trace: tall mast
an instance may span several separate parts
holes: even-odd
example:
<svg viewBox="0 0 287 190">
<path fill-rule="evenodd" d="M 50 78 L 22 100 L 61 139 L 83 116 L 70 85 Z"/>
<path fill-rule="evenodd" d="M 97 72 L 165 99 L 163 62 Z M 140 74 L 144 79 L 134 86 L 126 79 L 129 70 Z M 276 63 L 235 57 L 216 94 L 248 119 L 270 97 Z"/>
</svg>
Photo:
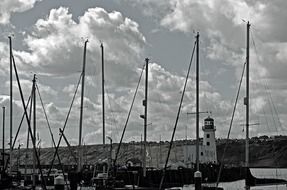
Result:
<svg viewBox="0 0 287 190">
<path fill-rule="evenodd" d="M 13 62 L 12 45 L 12 40 L 11 36 L 7 37 L 9 38 L 10 57 L 10 173 L 11 175 L 12 167 L 12 159 L 13 161 L 12 156 L 13 156 L 12 153 L 12 135 L 13 119 L 13 84 L 11 83 L 13 83 L 12 79 L 13 81 L 12 72 L 13 68 L 12 64 L 13 66 Z"/>
<path fill-rule="evenodd" d="M 143 158 L 143 176 L 146 177 L 146 149 L 147 133 L 147 109 L 148 93 L 148 67 L 149 59 L 147 58 L 145 59 L 146 63 L 146 74 L 145 78 L 146 76 L 145 85 L 145 100 L 143 102 L 144 108 L 145 106 L 144 115 L 144 139 L 143 156 L 142 154 Z"/>
<path fill-rule="evenodd" d="M 104 50 L 103 43 L 101 43 L 100 47 L 101 45 L 102 61 L 102 114 L 103 130 L 103 145 L 105 145 L 105 96 L 104 81 Z"/>
<path fill-rule="evenodd" d="M 199 33 L 197 33 L 196 40 L 196 171 L 199 171 Z"/>
<path fill-rule="evenodd" d="M 162 155 L 161 142 L 161 136 L 160 134 L 159 148 L 159 164 L 161 164 L 162 160 Z"/>
<path fill-rule="evenodd" d="M 246 155 L 245 160 L 246 174 L 247 175 L 247 172 L 249 165 L 249 42 L 250 24 L 248 20 L 247 27 L 247 36 L 246 53 L 246 95 L 244 103 L 246 106 L 246 143 L 245 152 L 246 150 L 245 157 Z M 247 182 L 245 178 L 245 183 L 246 189 L 250 189 L 248 185 L 247 187 L 246 181 Z M 246 176 L 246 178 L 248 177 Z"/>
<path fill-rule="evenodd" d="M 33 95 L 32 100 L 33 98 L 33 136 L 35 137 L 33 137 L 36 143 L 36 76 L 34 73 L 33 84 Z M 35 172 L 36 166 L 36 151 L 34 151 L 33 156 L 33 186 L 35 189 L 36 183 L 36 178 L 35 180 L 36 176 Z"/>
<path fill-rule="evenodd" d="M 195 186 L 195 190 L 201 190 L 201 173 L 199 170 L 199 31 L 196 36 L 196 171 L 194 174 Z"/>
<path fill-rule="evenodd" d="M 79 152 L 78 165 L 78 173 L 81 170 L 82 166 L 83 153 L 81 145 L 82 143 L 82 127 L 83 115 L 83 111 L 84 93 L 85 76 L 86 58 L 86 49 L 88 40 L 86 40 L 84 46 L 83 60 L 82 77 L 81 93 L 81 97 L 80 114 L 79 132 L 79 143 L 78 148 Z"/>
<path fill-rule="evenodd" d="M 26 176 L 27 172 L 27 167 L 28 157 L 29 141 L 30 134 L 29 132 L 29 128 L 28 126 L 27 135 L 27 143 L 26 147 L 25 160 L 25 168 L 24 173 Z M 32 105 L 33 100 L 33 98 L 32 100 L 33 94 L 34 93 L 32 90 L 31 100 L 29 114 L 29 118 L 28 116 L 29 121 L 31 121 L 32 107 L 33 103 Z M 31 139 L 33 142 L 33 138 L 31 135 Z M 27 106 L 28 108 L 28 105 Z"/>
<path fill-rule="evenodd" d="M 3 171 L 4 173 L 5 164 L 5 160 L 4 162 L 5 158 L 5 107 L 2 107 L 3 111 L 3 120 L 2 118 L 3 122 L 3 127 L 2 142 L 2 149 L 3 147 L 2 151 L 2 155 L 3 167 Z"/>
</svg>

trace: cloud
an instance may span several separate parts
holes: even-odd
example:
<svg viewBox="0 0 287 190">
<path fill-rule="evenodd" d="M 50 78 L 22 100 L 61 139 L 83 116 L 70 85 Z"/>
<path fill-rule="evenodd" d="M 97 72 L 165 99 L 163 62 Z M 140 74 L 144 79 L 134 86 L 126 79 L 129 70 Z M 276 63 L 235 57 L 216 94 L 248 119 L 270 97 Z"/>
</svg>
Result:
<svg viewBox="0 0 287 190">
<path fill-rule="evenodd" d="M 1 1 L 0 16 L 0 24 L 8 24 L 10 20 L 12 14 L 15 13 L 23 12 L 33 8 L 37 1 L 38 2 L 42 0 L 24 0 L 26 1 L 20 0 L 3 0 Z"/>
<path fill-rule="evenodd" d="M 0 73 L 1 77 L 6 76 L 4 75 L 8 72 L 9 66 L 8 66 L 9 64 L 9 56 L 7 56 L 8 52 L 9 52 L 9 48 L 7 44 L 2 42 L 0 42 L 0 57 L 1 55 L 0 62 Z"/>
<path fill-rule="evenodd" d="M 40 69 L 46 73 L 61 74 L 65 74 L 74 73 L 80 71 L 82 67 L 83 47 L 84 38 L 88 38 L 89 42 L 87 46 L 87 63 L 89 74 L 94 74 L 96 71 L 95 65 L 101 63 L 100 42 L 104 43 L 106 67 L 118 67 L 119 64 L 128 67 L 134 67 L 138 64 L 145 42 L 145 38 L 139 31 L 137 23 L 128 18 L 123 17 L 121 13 L 117 12 L 108 13 L 103 8 L 91 8 L 86 11 L 84 15 L 79 17 L 78 23 L 72 19 L 72 15 L 67 8 L 61 7 L 60 8 L 51 10 L 49 16 L 45 19 L 39 19 L 35 25 L 33 33 L 26 38 L 25 42 L 29 49 L 30 53 L 24 52 L 19 52 L 19 56 L 21 56 L 27 67 L 31 67 L 38 70 Z"/>
<path fill-rule="evenodd" d="M 265 91 L 267 86 L 272 88 L 272 94 L 275 98 L 276 105 L 282 108 L 282 102 L 287 101 L 282 90 L 286 88 L 286 38 L 283 37 L 286 32 L 286 25 L 287 15 L 285 9 L 287 5 L 286 1 L 282 0 L 277 0 L 273 2 L 267 1 L 258 1 L 212 0 L 194 0 L 190 1 L 170 0 L 168 1 L 133 1 L 133 6 L 144 7 L 143 12 L 146 16 L 154 18 L 160 23 L 162 27 L 166 28 L 172 32 L 176 31 L 180 31 L 188 35 L 198 31 L 200 32 L 201 60 L 207 63 L 209 71 L 202 71 L 206 73 L 201 80 L 214 79 L 214 81 L 210 81 L 219 95 L 226 97 L 225 93 L 230 93 L 230 90 L 234 90 L 235 95 L 234 82 L 236 87 L 241 75 L 242 68 L 245 61 L 246 31 L 246 22 L 251 21 L 250 48 L 250 71 L 251 93 L 254 104 L 251 109 L 254 115 L 262 115 L 262 111 L 268 109 L 267 99 Z M 221 100 L 214 105 L 221 105 L 221 109 L 212 109 L 220 112 L 231 108 L 226 101 Z M 227 75 L 230 79 L 226 80 L 226 77 L 221 76 L 228 73 L 236 73 L 233 76 Z M 224 80 L 224 86 L 219 86 L 220 80 Z M 285 108 L 280 111 L 286 115 L 287 111 Z M 217 73 L 216 69 L 224 71 L 224 73 Z M 238 115 L 238 119 L 241 120 L 242 116 Z M 244 109 L 240 107 L 239 110 L 243 112 Z M 245 83 L 243 83 L 244 90 Z M 204 93 L 210 93 L 209 91 Z"/>
<path fill-rule="evenodd" d="M 84 39 L 88 38 L 87 53 L 87 67 L 84 104 L 83 135 L 86 144 L 102 143 L 102 122 L 101 55 L 100 42 L 104 43 L 105 57 L 105 77 L 106 135 L 112 136 L 114 143 L 118 141 L 126 119 L 145 57 L 148 39 L 141 33 L 139 24 L 119 12 L 109 12 L 102 8 L 90 8 L 77 18 L 65 6 L 51 10 L 47 17 L 39 19 L 25 37 L 24 42 L 26 50 L 21 49 L 13 50 L 25 93 L 25 98 L 30 93 L 32 72 L 36 73 L 39 87 L 52 129 L 56 134 L 58 128 L 63 126 L 82 68 L 83 50 Z M 266 19 L 271 11 L 265 2 L 256 1 L 252 3 L 245 1 L 235 2 L 230 0 L 208 1 L 185 1 L 172 0 L 168 1 L 133 1 L 133 6 L 145 5 L 144 13 L 158 20 L 162 27 L 167 28 L 171 32 L 180 31 L 186 34 L 192 34 L 195 29 L 200 31 L 200 49 L 202 64 L 200 80 L 200 111 L 211 111 L 216 121 L 217 131 L 220 137 L 226 136 L 234 100 L 230 96 L 234 97 L 245 58 L 245 38 L 246 28 L 241 18 L 247 19 L 252 17 L 252 25 L 256 30 L 271 27 L 270 22 L 260 24 L 261 19 Z M 183 89 L 187 67 L 182 69 L 183 73 L 175 73 L 167 70 L 161 63 L 151 62 L 149 66 L 148 119 L 148 140 L 159 140 L 159 134 L 165 139 L 170 139 Z M 272 85 L 279 80 L 278 89 L 284 89 L 282 81 L 286 80 L 282 69 L 285 63 L 286 46 L 278 35 L 275 40 L 266 40 L 256 44 L 258 48 L 251 47 L 251 85 L 260 85 L 253 94 L 251 111 L 260 113 L 268 107 L 268 102 L 263 96 L 262 88 L 264 84 L 257 84 L 259 80 L 268 78 Z M 186 113 L 195 111 L 195 78 L 192 70 L 188 83 L 176 134 L 177 138 L 185 138 L 185 127 L 190 131 L 188 137 L 195 137 L 195 121 L 192 115 Z M 139 116 L 145 112 L 141 102 L 144 98 L 144 74 L 139 89 L 131 115 L 125 139 L 139 140 L 143 132 L 143 121 Z M 78 135 L 81 86 L 77 94 L 67 125 L 65 135 L 77 143 Z M 244 107 L 242 100 L 243 92 L 241 96 L 236 114 L 237 124 L 244 123 Z M 39 130 L 46 130 L 47 123 L 38 100 L 38 118 Z M 282 102 L 287 102 L 285 94 L 278 90 L 274 97 Z M 242 127 L 236 127 L 234 136 L 243 138 Z M 6 58 L 1 61 L 0 66 L 7 73 L 8 69 L 5 62 L 10 62 Z M 6 45 L 0 43 L 0 55 L 9 50 Z M 8 78 L 1 75 L 1 79 L 5 85 L 5 90 L 9 88 Z M 268 32 L 252 36 L 257 41 L 263 36 L 269 36 Z M 43 135 L 43 142 L 50 142 L 48 135 Z M 207 115 L 200 115 L 202 119 Z M 277 66 L 270 65 L 271 62 Z M 19 99 L 16 103 L 20 105 Z M 249 13 L 244 17 L 244 13 Z"/>
<path fill-rule="evenodd" d="M 88 133 L 87 143 L 101 142 L 100 138 L 94 138 L 102 132 L 101 68 L 100 40 L 104 43 L 105 51 L 105 69 L 106 107 L 106 124 L 107 134 L 118 139 L 124 125 L 141 69 L 139 69 L 144 62 L 144 57 L 146 45 L 146 39 L 140 31 L 137 23 L 117 12 L 108 12 L 101 8 L 89 8 L 76 22 L 68 8 L 61 7 L 56 9 L 52 9 L 47 17 L 36 22 L 32 30 L 23 41 L 29 50 L 18 50 L 14 51 L 18 68 L 25 79 L 21 79 L 26 90 L 31 88 L 31 82 L 26 79 L 25 71 L 30 71 L 37 73 L 39 86 L 51 126 L 54 130 L 63 126 L 79 76 L 82 67 L 83 45 L 83 37 L 89 39 L 87 53 L 87 74 L 85 90 L 83 130 L 84 137 Z M 174 124 L 185 78 L 184 74 L 180 74 L 169 72 L 161 64 L 151 62 L 149 66 L 149 105 L 148 116 L 150 125 L 149 130 L 149 140 L 158 140 L 158 131 L 165 131 L 161 134 L 163 139 L 169 138 Z M 143 77 L 129 123 L 126 138 L 135 137 L 140 137 L 142 133 L 143 121 L 139 116 L 143 113 L 142 101 L 144 97 L 144 77 Z M 224 101 L 220 94 L 212 86 L 208 81 L 201 80 L 201 97 L 205 97 L 203 110 L 210 108 L 218 110 L 223 114 L 228 107 L 228 101 Z M 79 125 L 79 113 L 81 88 L 79 88 L 67 126 L 67 135 L 72 139 L 78 138 L 77 132 Z M 195 106 L 194 81 L 191 76 L 183 105 L 182 114 L 194 111 Z M 39 124 L 43 129 L 47 126 L 41 106 L 39 107 L 38 119 Z M 178 129 L 178 134 L 182 134 L 187 124 L 184 116 L 181 116 Z M 45 142 L 50 142 L 46 138 Z"/>
<path fill-rule="evenodd" d="M 142 62 L 143 58 L 145 42 L 145 38 L 139 30 L 139 25 L 130 19 L 125 17 L 120 13 L 115 11 L 110 13 L 101 8 L 90 8 L 81 16 L 79 16 L 78 21 L 73 20 L 72 15 L 67 8 L 61 7 L 57 9 L 52 9 L 47 17 L 43 19 L 39 19 L 35 24 L 32 32 L 28 32 L 24 42 L 28 50 L 14 50 L 15 59 L 22 78 L 21 83 L 24 89 L 30 89 L 31 82 L 23 78 L 32 77 L 24 74 L 26 70 L 37 73 L 38 83 L 39 88 L 50 123 L 52 128 L 63 127 L 64 122 L 75 88 L 82 66 L 83 48 L 83 38 L 88 38 L 87 55 L 87 71 L 85 91 L 84 108 L 84 132 L 90 132 L 101 124 L 101 91 L 94 91 L 90 90 L 101 85 L 101 61 L 100 42 L 104 43 L 105 55 L 106 90 L 110 92 L 105 95 L 110 97 L 108 104 L 113 108 L 107 108 L 107 112 L 114 112 L 113 114 L 107 113 L 107 127 L 113 127 L 115 119 L 118 122 L 123 121 L 122 116 L 114 118 L 116 112 L 124 112 L 123 106 L 114 100 L 123 98 L 125 89 L 130 88 L 138 77 L 138 64 Z M 71 132 L 78 128 L 79 122 L 79 113 L 81 88 L 79 88 L 67 126 L 67 134 L 71 134 L 71 138 L 77 138 L 76 134 Z M 39 107 L 38 120 L 39 126 L 46 128 L 47 124 L 41 107 Z M 7 50 L 7 46 L 2 46 L 2 48 Z M 122 95 L 115 95 L 118 91 Z M 25 93 L 27 95 L 30 90 Z"/>
<path fill-rule="evenodd" d="M 188 1 L 170 0 L 164 3 L 170 8 L 164 8 L 165 12 L 158 12 L 162 5 L 163 1 L 135 1 L 134 5 L 145 5 L 146 8 L 150 9 L 149 14 L 159 19 L 162 26 L 167 28 L 172 31 L 176 30 L 191 34 L 195 31 L 200 31 L 202 44 L 207 50 L 207 57 L 212 60 L 218 61 L 236 66 L 241 68 L 244 60 L 246 43 L 245 41 L 246 29 L 244 21 L 251 21 L 252 38 L 250 41 L 250 47 L 254 49 L 252 40 L 255 40 L 257 45 L 262 44 L 262 46 L 268 45 L 268 49 L 266 48 L 262 51 L 258 52 L 259 56 L 263 56 L 267 58 L 264 54 L 269 54 L 270 57 L 282 59 L 282 56 L 276 52 L 272 53 L 273 49 L 269 44 L 271 43 L 275 46 L 282 46 L 287 39 L 283 37 L 286 32 L 286 23 L 287 14 L 282 7 L 286 7 L 287 3 L 283 0 L 277 0 L 273 2 L 265 1 L 252 1 L 218 0 L 213 1 L 207 0 L 202 1 L 198 0 Z M 270 76 L 268 72 L 272 72 L 271 64 L 264 61 L 261 67 L 265 67 L 266 71 L 264 76 Z M 282 47 L 279 51 L 285 51 Z M 272 76 L 276 76 L 276 74 L 271 73 Z M 256 75 L 258 73 L 252 73 Z"/>
</svg>

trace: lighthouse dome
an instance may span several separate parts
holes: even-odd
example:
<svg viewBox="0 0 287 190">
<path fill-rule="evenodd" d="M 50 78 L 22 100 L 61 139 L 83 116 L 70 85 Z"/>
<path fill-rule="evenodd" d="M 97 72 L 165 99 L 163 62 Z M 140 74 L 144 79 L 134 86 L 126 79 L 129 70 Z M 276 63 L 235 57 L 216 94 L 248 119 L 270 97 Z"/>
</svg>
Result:
<svg viewBox="0 0 287 190">
<path fill-rule="evenodd" d="M 203 129 L 215 129 L 214 123 L 214 119 L 209 116 L 205 119 L 204 120 L 204 124 Z"/>
</svg>

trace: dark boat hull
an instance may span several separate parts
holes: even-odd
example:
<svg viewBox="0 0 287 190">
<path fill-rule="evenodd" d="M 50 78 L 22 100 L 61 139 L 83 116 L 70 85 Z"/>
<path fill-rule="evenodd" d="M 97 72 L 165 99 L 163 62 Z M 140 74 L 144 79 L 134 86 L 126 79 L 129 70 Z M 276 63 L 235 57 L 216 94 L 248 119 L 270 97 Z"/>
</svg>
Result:
<svg viewBox="0 0 287 190">
<path fill-rule="evenodd" d="M 142 186 L 147 187 L 159 187 L 160 182 L 163 174 L 163 170 L 151 169 L 147 170 L 146 177 L 143 177 L 142 168 L 139 167 L 137 168 L 132 167 L 125 170 L 118 170 L 116 173 L 116 179 L 121 180 L 126 184 Z M 166 170 L 165 177 L 163 185 L 165 188 L 178 186 L 182 186 L 186 184 L 194 184 L 194 176 L 195 170 L 191 168 L 179 168 L 177 169 L 170 169 Z M 220 178 L 220 182 L 229 182 L 234 181 L 241 180 L 245 178 L 245 169 L 241 167 L 229 167 L 223 169 L 222 174 Z M 202 181 L 205 183 L 214 183 L 217 181 L 217 177 L 219 170 L 219 165 L 210 164 L 208 165 L 201 165 L 200 170 L 202 173 Z"/>
<path fill-rule="evenodd" d="M 283 179 L 269 178 L 257 178 L 252 175 L 250 171 L 250 169 L 246 169 L 247 180 L 246 183 L 248 186 L 257 186 L 270 185 L 287 184 L 287 181 Z"/>
<path fill-rule="evenodd" d="M 12 186 L 12 177 L 8 175 L 8 174 L 4 172 L 5 173 L 1 173 L 0 188 L 1 189 L 11 188 Z"/>
<path fill-rule="evenodd" d="M 143 172 L 141 167 L 128 167 L 130 168 L 120 169 L 114 172 L 114 177 L 106 180 L 104 189 L 112 189 L 116 188 L 122 189 L 125 185 L 129 185 L 133 187 L 158 188 L 160 184 L 163 173 L 163 170 L 153 169 L 148 169 L 146 172 L 146 177 L 143 177 Z M 247 169 L 243 167 L 224 167 L 222 171 L 221 176 L 219 182 L 231 182 L 244 179 L 247 175 L 247 186 L 255 186 L 273 184 L 286 184 L 286 181 L 281 179 L 261 178 L 257 178 L 252 175 L 249 168 Z M 181 187 L 187 184 L 194 184 L 194 174 L 195 170 L 191 168 L 179 168 L 177 169 L 170 169 L 166 170 L 163 188 L 177 187 Z M 208 165 L 201 165 L 200 170 L 202 173 L 202 183 L 215 183 L 217 180 L 217 176 L 219 172 L 219 165 L 210 164 Z M 75 175 L 75 173 L 72 175 L 69 174 L 71 186 L 73 182 L 79 182 L 83 180 L 87 182 L 91 181 L 92 173 L 88 174 L 79 174 Z"/>
</svg>

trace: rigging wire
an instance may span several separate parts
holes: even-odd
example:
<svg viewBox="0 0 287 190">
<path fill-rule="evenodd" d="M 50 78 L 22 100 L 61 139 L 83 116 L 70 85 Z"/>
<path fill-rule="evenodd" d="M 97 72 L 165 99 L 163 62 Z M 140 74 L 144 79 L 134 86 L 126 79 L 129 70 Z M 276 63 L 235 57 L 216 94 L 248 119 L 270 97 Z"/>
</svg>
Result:
<svg viewBox="0 0 287 190">
<path fill-rule="evenodd" d="M 107 100 L 110 107 L 111 113 L 113 119 L 112 119 L 113 121 L 111 122 L 113 122 L 116 129 L 116 135 L 114 135 L 115 139 L 115 141 L 117 141 L 117 137 L 119 133 L 119 129 L 117 128 L 119 128 L 117 124 L 115 115 L 112 109 L 110 98 L 108 94 L 109 94 L 109 90 L 108 92 L 107 88 L 103 89 L 105 90 L 105 96 L 106 96 L 108 100 Z M 96 72 L 92 74 L 92 80 L 94 77 L 94 81 L 96 85 L 96 78 L 97 80 L 96 73 Z M 110 135 L 112 139 L 113 134 L 112 126 L 112 124 L 111 127 L 111 135 Z M 97 63 L 95 66 L 95 71 L 97 68 Z M 104 83 L 107 84 L 107 82 L 105 79 Z M 88 89 L 87 92 L 88 93 L 89 93 Z"/>
<path fill-rule="evenodd" d="M 264 91 L 266 95 L 268 104 L 270 108 L 272 118 L 276 132 L 278 131 L 274 117 L 274 115 L 270 100 L 269 98 L 268 100 L 268 95 L 269 97 L 267 87 L 266 81 L 263 85 L 264 85 L 265 91 Z M 258 54 L 257 48 L 253 37 L 253 33 L 251 31 L 251 38 L 254 48 L 256 56 L 258 62 L 260 62 L 260 60 Z"/>
<path fill-rule="evenodd" d="M 27 143 L 26 147 L 25 162 L 26 162 L 25 165 L 25 174 L 27 174 L 27 168 L 28 156 L 29 142 L 30 142 L 29 139 L 30 137 L 29 130 L 28 128 L 27 135 Z M 32 112 L 32 100 L 30 104 L 29 115 L 29 120 L 31 120 Z M 33 91 L 32 89 L 31 96 L 32 98 L 33 96 Z M 32 88 L 33 90 L 33 87 Z"/>
<path fill-rule="evenodd" d="M 75 98 L 80 84 L 81 78 L 82 80 L 83 73 L 81 73 L 81 74 L 78 81 L 75 91 L 74 95 L 73 96 L 67 116 L 63 127 L 62 132 L 59 138 L 58 143 L 55 150 L 54 156 L 53 156 L 47 176 L 49 177 L 50 174 L 55 160 L 55 157 L 59 148 L 64 132 L 65 129 L 70 115 L 73 105 Z"/>
<path fill-rule="evenodd" d="M 278 112 L 273 100 L 272 95 L 270 91 L 270 90 L 269 86 L 266 86 L 266 87 L 268 91 L 266 92 L 268 92 L 271 104 L 272 105 L 276 116 L 278 121 L 279 127 L 284 130 L 282 126 L 282 124 L 280 120 Z M 277 132 L 279 132 L 278 129 Z"/>
<path fill-rule="evenodd" d="M 254 48 L 254 49 L 256 56 L 257 62 L 260 63 L 260 60 L 258 54 L 257 47 L 255 43 L 252 30 L 251 31 L 251 38 Z M 264 109 L 262 109 L 266 124 L 267 131 L 268 130 L 271 134 L 271 128 L 270 128 L 267 116 L 267 114 L 264 107 L 262 108 Z M 268 104 L 270 107 L 269 99 L 267 99 Z M 266 90 L 264 91 L 265 93 L 266 95 Z M 253 29 L 255 28 L 253 27 L 252 27 Z M 267 94 L 266 97 L 268 97 Z M 256 82 L 255 84 L 257 84 Z"/>
<path fill-rule="evenodd" d="M 36 148 L 35 141 L 35 135 L 33 136 L 31 127 L 30 120 L 28 117 L 27 110 L 26 110 L 24 97 L 18 73 L 16 66 L 15 60 L 13 54 L 11 55 L 14 68 L 14 70 L 16 77 L 18 86 L 21 99 L 23 108 L 24 108 L 26 118 L 28 126 L 28 129 L 32 139 L 32 142 L 35 155 L 37 162 L 37 163 L 40 173 L 42 181 L 42 183 L 41 183 L 44 190 L 46 190 L 46 183 L 44 178 L 40 161 L 38 153 Z M 33 90 L 33 96 L 35 92 Z"/>
<path fill-rule="evenodd" d="M 192 53 L 189 65 L 187 74 L 185 80 L 183 91 L 181 97 L 180 103 L 179 106 L 175 123 L 171 139 L 169 146 L 168 152 L 164 168 L 160 183 L 159 190 L 163 189 L 162 188 L 163 183 L 165 178 L 165 175 L 169 158 L 173 143 L 173 138 L 174 140 L 175 133 L 181 110 L 182 104 L 184 97 L 184 95 L 186 88 L 188 80 L 191 67 L 194 54 L 196 47 L 196 43 L 195 41 L 194 46 L 192 52 Z"/>
<path fill-rule="evenodd" d="M 12 145 L 12 151 L 14 149 L 16 141 L 18 137 L 22 124 L 24 120 L 25 114 L 26 113 L 23 113 L 19 126 L 15 136 L 14 141 Z M 25 109 L 27 109 L 28 106 L 31 99 L 31 95 L 30 95 L 27 102 Z M 32 95 L 32 92 L 31 93 Z"/>
<path fill-rule="evenodd" d="M 271 130 L 270 129 L 268 120 L 266 110 L 265 112 L 265 108 L 264 106 L 260 109 L 262 109 L 262 111 L 266 124 L 266 130 L 271 133 Z M 255 85 L 255 89 L 259 89 L 260 87 L 259 83 L 255 81 L 253 82 Z M 258 114 L 258 123 L 260 126 L 262 122 L 259 121 L 261 121 L 260 114 Z M 244 128 L 243 126 L 243 130 L 244 132 Z M 265 93 L 267 92 L 265 91 L 264 91 Z M 268 103 L 268 98 L 267 101 Z M 266 96 L 267 98 L 267 95 Z"/>
<path fill-rule="evenodd" d="M 277 110 L 272 98 L 268 83 L 266 82 L 268 81 L 262 81 L 264 82 L 263 86 L 264 84 L 265 91 L 264 91 L 267 97 L 269 97 L 268 101 L 268 105 L 270 106 L 272 118 L 274 123 L 274 126 L 277 134 L 278 136 L 278 131 L 274 117 L 273 111 L 274 108 L 275 113 L 277 116 L 278 121 L 279 125 L 279 126 L 282 130 L 282 124 L 281 126 L 280 118 L 279 118 Z M 278 177 L 278 171 L 277 169 L 279 165 L 279 163 L 275 156 L 275 152 L 274 141 L 272 144 L 272 149 L 273 157 L 275 158 L 274 162 L 275 161 L 276 168 L 275 173 L 276 171 L 276 177 Z M 258 63 L 260 63 L 260 59 L 259 58 L 257 49 L 255 41 L 253 36 L 253 32 L 251 30 L 251 37 L 255 51 L 256 56 Z M 272 108 L 273 105 L 273 109 Z"/>
<path fill-rule="evenodd" d="M 36 88 L 38 93 L 41 104 L 45 117 L 47 124 L 51 137 L 54 144 L 54 148 L 56 147 L 54 138 L 50 125 L 46 111 L 44 106 L 40 92 L 37 84 L 36 83 Z"/>
<path fill-rule="evenodd" d="M 118 133 L 118 126 L 117 124 L 115 115 L 113 110 L 112 107 L 109 95 L 109 90 L 108 92 L 107 88 L 105 88 L 105 94 L 107 98 L 108 103 L 110 107 L 112 118 L 112 122 L 113 122 L 116 129 L 116 133 L 117 133 L 114 137 L 116 138 L 115 140 L 117 141 L 116 135 L 118 135 L 119 131 Z M 113 134 L 112 126 L 111 124 L 111 139 Z M 106 85 L 106 80 L 105 83 Z"/>
<path fill-rule="evenodd" d="M 228 140 L 230 137 L 231 130 L 234 118 L 237 105 L 237 104 L 239 97 L 241 87 L 243 79 L 243 77 L 246 65 L 246 61 L 243 66 L 243 68 L 241 78 L 239 84 L 239 86 L 236 97 L 233 109 L 230 123 L 228 132 L 226 144 L 224 148 L 223 154 L 221 160 L 219 172 L 217 177 L 216 186 L 217 188 L 219 183 L 219 182 L 223 167 L 224 158 L 229 142 Z"/>
<path fill-rule="evenodd" d="M 271 101 L 269 95 L 268 91 L 267 86 L 264 86 L 266 91 L 265 92 L 267 97 L 269 97 L 268 101 L 267 99 L 268 103 L 268 104 L 270 108 L 272 118 L 276 132 L 278 132 L 278 130 L 275 119 L 273 110 Z"/>
<path fill-rule="evenodd" d="M 50 122 L 49 122 L 48 118 L 44 105 L 37 83 L 36 84 L 36 89 L 38 93 L 41 104 L 45 117 L 47 124 L 52 140 L 54 148 L 56 148 L 56 144 L 54 138 L 53 133 L 50 126 Z M 61 168 L 64 180 L 67 186 L 68 186 L 68 183 L 64 173 L 64 169 L 62 164 L 61 161 L 60 157 L 58 152 L 57 151 L 57 156 L 59 163 L 59 164 Z"/>
<path fill-rule="evenodd" d="M 276 105 L 274 103 L 270 89 L 267 81 L 264 81 L 264 85 L 263 83 L 265 90 L 266 96 L 269 97 L 268 101 L 271 111 L 271 113 L 274 124 L 277 134 L 278 132 L 278 131 L 274 117 L 274 116 L 273 109 L 274 111 L 276 116 L 279 124 L 279 128 L 284 131 L 285 130 L 282 126 L 282 124 L 280 120 Z M 253 35 L 253 34 L 251 30 L 251 35 L 253 44 L 254 46 L 256 57 L 258 62 L 260 63 L 260 59 L 259 58 L 257 49 L 255 41 Z"/>
<path fill-rule="evenodd" d="M 133 98 L 128 114 L 124 127 L 121 137 L 119 144 L 117 148 L 117 149 L 114 161 L 114 166 L 116 166 L 116 164 L 119 152 L 123 139 L 126 129 L 126 128 L 128 124 L 129 118 L 134 104 L 135 100 L 138 90 L 140 83 L 143 73 L 145 66 L 146 65 L 143 65 L 141 73 L 139 79 L 135 92 Z"/>
</svg>

